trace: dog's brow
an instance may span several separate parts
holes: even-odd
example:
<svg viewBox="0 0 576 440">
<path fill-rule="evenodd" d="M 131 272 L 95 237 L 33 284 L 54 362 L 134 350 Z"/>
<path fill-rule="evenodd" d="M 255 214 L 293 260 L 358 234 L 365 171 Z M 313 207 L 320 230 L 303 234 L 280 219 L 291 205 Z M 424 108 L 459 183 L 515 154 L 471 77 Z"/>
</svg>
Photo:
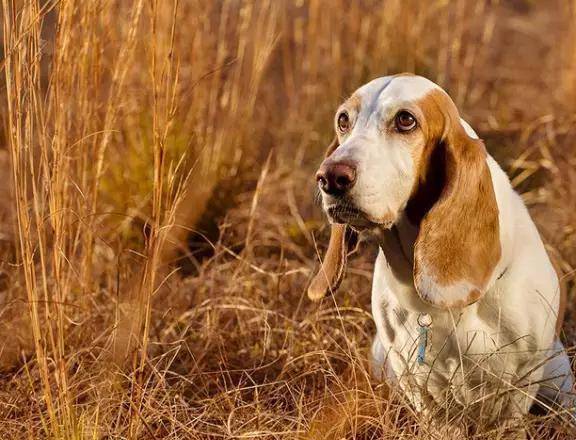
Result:
<svg viewBox="0 0 576 440">
<path fill-rule="evenodd" d="M 392 76 L 388 77 L 383 77 L 383 81 L 376 90 L 369 94 L 370 99 L 365 102 L 364 105 L 369 105 L 372 111 L 376 108 L 382 94 L 396 77 L 397 76 Z"/>
<path fill-rule="evenodd" d="M 386 76 L 384 77 L 376 78 L 358 89 L 351 97 L 357 96 L 360 100 L 363 106 L 371 106 L 373 102 L 377 100 L 379 96 L 382 92 L 391 82 L 396 76 Z"/>
<path fill-rule="evenodd" d="M 359 111 L 361 107 L 362 102 L 362 98 L 361 97 L 358 93 L 355 93 L 349 97 L 344 103 L 345 106 L 353 108 L 355 111 Z"/>
</svg>

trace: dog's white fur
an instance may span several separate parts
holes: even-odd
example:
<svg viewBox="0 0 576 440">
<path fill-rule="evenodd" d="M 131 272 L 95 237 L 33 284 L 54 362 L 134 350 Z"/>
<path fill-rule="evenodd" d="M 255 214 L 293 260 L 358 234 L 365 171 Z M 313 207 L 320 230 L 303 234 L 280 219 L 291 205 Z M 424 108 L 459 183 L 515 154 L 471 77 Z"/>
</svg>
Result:
<svg viewBox="0 0 576 440">
<path fill-rule="evenodd" d="M 476 303 L 457 309 L 440 309 L 422 300 L 415 288 L 413 274 L 414 244 L 419 230 L 408 221 L 404 211 L 413 186 L 415 173 L 412 151 L 415 144 L 424 142 L 423 134 L 417 134 L 407 139 L 390 133 L 387 127 L 399 109 L 409 108 L 418 119 L 425 117 L 412 104 L 438 86 L 425 78 L 413 76 L 379 78 L 361 87 L 355 94 L 361 102 L 358 109 L 346 102 L 341 109 L 348 110 L 353 126 L 349 133 L 339 135 L 340 146 L 330 156 L 331 161 L 350 160 L 357 164 L 357 180 L 348 198 L 372 225 L 381 225 L 380 249 L 375 265 L 372 293 L 372 311 L 377 330 L 372 349 L 374 373 L 397 385 L 417 410 L 432 415 L 439 413 L 445 421 L 457 420 L 463 411 L 476 422 L 495 423 L 526 414 L 535 399 L 545 399 L 546 405 L 559 405 L 569 409 L 575 404 L 572 397 L 573 377 L 569 360 L 555 332 L 560 293 L 558 279 L 538 232 L 521 198 L 513 189 L 507 176 L 491 156 L 486 158 L 498 208 L 501 255 L 489 280 L 486 292 Z M 432 318 L 431 337 L 427 345 L 424 365 L 416 361 L 419 330 L 418 318 L 423 312 Z M 323 205 L 327 209 L 338 204 L 337 198 L 323 193 Z M 354 215 L 335 221 L 367 226 Z M 450 295 L 463 289 L 470 291 L 471 285 L 453 286 L 442 293 Z M 466 134 L 475 140 L 479 137 L 465 121 L 460 120 Z M 443 290 L 443 286 L 430 286 L 431 290 Z"/>
</svg>

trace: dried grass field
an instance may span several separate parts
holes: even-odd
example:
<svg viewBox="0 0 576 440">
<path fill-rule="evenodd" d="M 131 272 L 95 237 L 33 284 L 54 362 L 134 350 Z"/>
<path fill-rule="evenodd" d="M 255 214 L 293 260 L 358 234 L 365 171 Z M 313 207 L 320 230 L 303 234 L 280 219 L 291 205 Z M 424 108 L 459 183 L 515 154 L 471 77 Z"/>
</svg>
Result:
<svg viewBox="0 0 576 440">
<path fill-rule="evenodd" d="M 558 262 L 570 296 L 563 338 L 572 353 L 576 341 L 576 2 L 567 0 L 2 0 L 2 37 L 0 135 L 0 439 L 381 439 L 428 439 L 410 405 L 369 376 L 367 356 L 374 330 L 370 310 L 371 265 L 376 249 L 368 240 L 351 260 L 348 275 L 338 295 L 313 305 L 306 297 L 306 288 L 326 244 L 329 232 L 315 195 L 314 173 L 333 134 L 333 114 L 342 99 L 371 78 L 406 71 L 423 74 L 443 86 L 507 172 L 528 205 L 551 254 Z M 529 416 L 525 423 L 532 439 L 571 439 L 570 431 L 551 414 Z M 478 439 L 505 439 L 506 433 L 492 430 Z"/>
</svg>

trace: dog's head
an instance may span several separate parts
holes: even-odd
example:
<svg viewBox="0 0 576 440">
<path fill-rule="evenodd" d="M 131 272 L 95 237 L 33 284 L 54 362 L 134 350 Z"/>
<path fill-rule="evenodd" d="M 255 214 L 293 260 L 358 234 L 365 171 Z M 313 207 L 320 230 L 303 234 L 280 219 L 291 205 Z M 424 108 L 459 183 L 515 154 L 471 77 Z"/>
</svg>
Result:
<svg viewBox="0 0 576 440">
<path fill-rule="evenodd" d="M 440 87 L 425 78 L 412 75 L 400 75 L 376 79 L 360 88 L 340 106 L 335 116 L 336 137 L 316 175 L 324 209 L 333 224 L 330 244 L 322 269 L 310 286 L 309 297 L 318 299 L 337 287 L 343 276 L 346 257 L 346 227 L 358 230 L 376 227 L 391 228 L 403 214 L 420 229 L 414 249 L 414 280 L 417 291 L 424 301 L 442 308 L 461 307 L 478 300 L 486 288 L 500 255 L 498 211 L 483 144 L 468 125 L 461 119 L 454 103 Z"/>
</svg>

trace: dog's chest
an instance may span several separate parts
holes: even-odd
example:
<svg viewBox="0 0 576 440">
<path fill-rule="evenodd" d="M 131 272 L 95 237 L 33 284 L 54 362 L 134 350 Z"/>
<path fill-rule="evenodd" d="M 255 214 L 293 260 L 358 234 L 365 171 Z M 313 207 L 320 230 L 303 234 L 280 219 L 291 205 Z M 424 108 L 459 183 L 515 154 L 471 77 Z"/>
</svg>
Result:
<svg viewBox="0 0 576 440">
<path fill-rule="evenodd" d="M 389 380 L 398 384 L 417 408 L 434 404 L 456 408 L 468 407 L 471 403 L 480 401 L 484 396 L 493 394 L 508 384 L 512 386 L 521 376 L 525 366 L 531 363 L 526 356 L 519 356 L 517 352 L 530 351 L 526 341 L 514 341 L 511 334 L 497 324 L 497 317 L 491 316 L 485 319 L 477 313 L 445 313 L 432 316 L 430 326 L 422 326 L 428 324 L 428 317 L 424 318 L 422 313 L 409 311 L 382 298 L 380 303 L 373 303 L 373 311 L 378 331 L 377 339 L 382 345 L 383 365 Z M 451 402 L 457 405 L 446 404 Z"/>
<path fill-rule="evenodd" d="M 382 320 L 378 324 L 378 337 L 382 343 L 386 358 L 388 379 L 398 383 L 417 407 L 431 403 L 444 404 L 451 401 L 466 406 L 502 385 L 500 380 L 491 380 L 490 372 L 503 370 L 506 366 L 512 370 L 505 373 L 511 378 L 516 375 L 516 363 L 509 360 L 506 355 L 496 354 L 501 343 L 489 324 L 477 319 L 474 325 L 474 331 L 466 331 L 458 321 L 460 317 L 454 316 L 454 322 L 446 322 L 445 316 L 440 323 L 439 317 L 434 317 L 430 326 L 420 325 L 429 323 L 418 313 L 409 312 L 399 308 L 389 308 L 382 316 Z"/>
</svg>

